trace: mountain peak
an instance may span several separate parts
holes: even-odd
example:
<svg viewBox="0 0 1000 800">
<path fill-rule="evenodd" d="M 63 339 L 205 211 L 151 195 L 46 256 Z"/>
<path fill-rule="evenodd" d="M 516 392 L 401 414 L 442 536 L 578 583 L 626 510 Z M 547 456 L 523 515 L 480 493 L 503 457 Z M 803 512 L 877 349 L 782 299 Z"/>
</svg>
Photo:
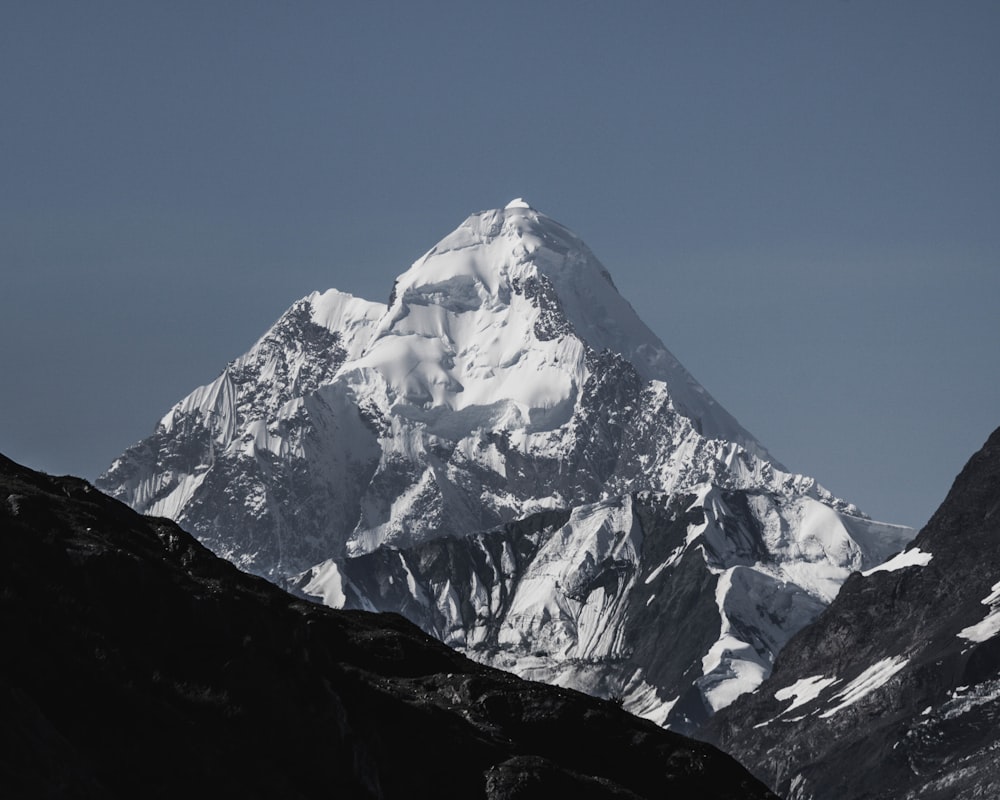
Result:
<svg viewBox="0 0 1000 800">
<path fill-rule="evenodd" d="M 474 213 L 396 279 L 388 307 L 331 291 L 299 300 L 247 355 L 237 358 L 212 384 L 197 389 L 169 411 L 152 437 L 116 461 L 101 483 L 137 508 L 189 522 L 204 538 L 246 568 L 287 576 L 345 548 L 365 552 L 386 541 L 418 541 L 437 535 L 479 530 L 539 509 L 600 500 L 615 480 L 619 489 L 690 486 L 723 471 L 739 486 L 761 471 L 782 468 L 689 374 L 618 292 L 600 261 L 575 233 L 518 198 L 504 207 Z M 750 452 L 748 461 L 705 455 L 728 443 Z M 245 547 L 241 532 L 257 524 L 266 529 L 259 549 Z M 644 425 L 655 443 L 626 442 L 632 427 Z M 227 504 L 235 479 L 248 498 L 241 509 Z M 285 527 L 301 534 L 285 538 Z"/>
<path fill-rule="evenodd" d="M 502 208 L 487 209 L 470 215 L 461 225 L 442 239 L 413 266 L 424 264 L 432 256 L 476 246 L 497 243 L 495 255 L 516 263 L 524 263 L 544 250 L 557 259 L 569 257 L 575 262 L 586 256 L 594 257 L 580 238 L 570 230 L 530 205 L 522 198 L 517 198 Z"/>
<path fill-rule="evenodd" d="M 674 408 L 693 420 L 698 431 L 708 437 L 733 441 L 780 466 L 770 455 L 691 375 L 640 318 L 617 289 L 607 269 L 578 235 L 518 197 L 505 207 L 473 213 L 397 279 L 389 309 L 362 364 L 386 374 L 399 390 L 395 396 L 420 398 L 423 408 L 444 404 L 453 409 L 486 402 L 486 397 L 541 400 L 543 408 L 571 408 L 570 397 L 586 378 L 586 355 L 611 351 L 628 361 L 643 380 L 666 383 Z M 428 358 L 403 357 L 401 336 L 409 338 L 425 352 L 433 341 L 446 346 L 436 348 L 431 374 L 425 374 Z M 474 373 L 490 377 L 482 384 L 461 365 L 474 363 Z M 483 358 L 454 358 L 474 351 Z M 494 396 L 500 382 L 506 394 Z M 472 390 L 478 384 L 486 394 Z M 569 345 L 572 354 L 560 350 Z"/>
<path fill-rule="evenodd" d="M 119 458 L 99 483 L 140 511 L 173 517 L 244 569 L 287 580 L 334 603 L 393 595 L 404 613 L 418 606 L 434 615 L 428 626 L 456 641 L 499 648 L 495 655 L 553 676 L 567 665 L 604 659 L 600 680 L 621 678 L 632 708 L 688 726 L 763 679 L 778 648 L 828 600 L 852 571 L 871 567 L 909 539 L 910 532 L 870 522 L 805 476 L 788 474 L 684 369 L 617 291 L 600 261 L 574 233 L 521 200 L 472 215 L 397 278 L 388 307 L 331 292 L 298 301 L 246 356 L 237 358 L 216 381 L 174 406 L 152 436 Z M 352 573 L 345 560 L 367 556 L 403 571 Z M 673 647 L 696 624 L 700 629 L 683 649 Z M 642 632 L 644 621 L 657 621 L 659 639 Z M 405 551 L 426 545 L 408 566 Z M 510 523 L 510 537 L 487 535 Z"/>
</svg>

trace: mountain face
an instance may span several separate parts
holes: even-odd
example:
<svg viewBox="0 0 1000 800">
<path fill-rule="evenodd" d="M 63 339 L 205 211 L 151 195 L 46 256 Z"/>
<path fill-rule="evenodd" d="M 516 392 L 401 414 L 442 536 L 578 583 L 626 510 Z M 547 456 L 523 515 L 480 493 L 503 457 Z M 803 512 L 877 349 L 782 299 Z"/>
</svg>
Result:
<svg viewBox="0 0 1000 800">
<path fill-rule="evenodd" d="M 491 800 L 563 796 L 616 799 L 673 796 L 721 798 L 776 798 L 734 761 L 708 745 L 680 737 L 595 698 L 522 680 L 461 657 L 398 616 L 336 611 L 297 598 L 218 559 L 172 522 L 138 515 L 81 480 L 34 473 L 0 456 L 0 621 L 4 642 L 0 657 L 0 796 L 104 798 L 211 796 L 259 798 L 487 798 Z"/>
<path fill-rule="evenodd" d="M 840 515 L 815 499 L 744 490 L 724 490 L 706 483 L 691 493 L 635 493 L 564 511 L 546 511 L 487 533 L 438 539 L 406 548 L 381 547 L 366 555 L 324 562 L 301 576 L 299 588 L 335 607 L 398 611 L 444 642 L 484 662 L 536 679 L 623 700 L 627 709 L 681 732 L 692 732 L 714 712 L 759 685 L 790 635 L 817 617 L 854 565 L 876 561 L 900 541 L 900 530 Z"/>
<path fill-rule="evenodd" d="M 805 476 L 790 474 L 691 377 L 620 296 L 605 268 L 575 234 L 521 201 L 473 215 L 396 279 L 387 306 L 329 291 L 299 300 L 251 350 L 167 412 L 151 436 L 125 452 L 98 481 L 98 486 L 141 512 L 169 516 L 193 531 L 210 548 L 247 570 L 294 584 L 334 605 L 401 610 L 450 643 L 519 672 L 626 697 L 627 706 L 680 726 L 694 722 L 761 682 L 783 642 L 828 603 L 851 571 L 870 568 L 906 544 L 912 531 L 873 522 Z M 435 568 L 419 576 L 412 570 L 443 546 L 466 583 Z M 676 594 L 692 604 L 706 628 L 695 630 L 670 603 Z M 654 651 L 649 641 L 675 642 L 682 629 L 684 646 Z"/>
<path fill-rule="evenodd" d="M 830 607 L 782 650 L 771 676 L 754 695 L 741 698 L 713 721 L 714 739 L 779 791 L 796 800 L 868 798 L 957 799 L 1000 796 L 1000 558 L 1000 429 L 996 430 L 957 477 L 945 501 L 905 551 L 877 569 L 851 575 Z"/>
<path fill-rule="evenodd" d="M 642 488 L 669 490 L 715 479 L 733 485 L 779 484 L 792 479 L 767 460 L 766 451 L 692 379 L 616 291 L 606 270 L 575 234 L 518 201 L 505 208 L 473 215 L 395 281 L 388 307 L 331 291 L 299 300 L 249 352 L 229 365 L 214 382 L 193 392 L 164 415 L 153 435 L 124 453 L 98 481 L 98 486 L 142 512 L 165 515 L 182 522 L 212 548 L 247 570 L 271 577 L 289 577 L 331 556 L 369 552 L 382 544 L 406 545 L 446 535 L 484 530 L 546 508 L 563 508 Z"/>
</svg>

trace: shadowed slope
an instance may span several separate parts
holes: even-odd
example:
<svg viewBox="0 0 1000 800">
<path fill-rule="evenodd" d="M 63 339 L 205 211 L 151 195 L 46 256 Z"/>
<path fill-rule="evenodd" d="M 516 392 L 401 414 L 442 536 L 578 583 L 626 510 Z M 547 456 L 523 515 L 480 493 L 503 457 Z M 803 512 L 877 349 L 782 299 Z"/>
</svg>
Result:
<svg viewBox="0 0 1000 800">
<path fill-rule="evenodd" d="M 604 702 L 481 667 L 426 636 L 399 616 L 335 611 L 297 599 L 215 557 L 170 521 L 141 517 L 79 479 L 44 477 L 0 457 L 0 622 L 4 643 L 0 657 L 0 792 L 6 796 L 175 797 L 187 794 L 257 797 L 536 797 L 566 789 L 578 797 L 659 797 L 675 793 L 722 798 L 773 797 L 733 761 L 712 748 L 663 731 Z"/>
<path fill-rule="evenodd" d="M 790 641 L 776 662 L 772 677 L 753 694 L 739 699 L 715 720 L 714 738 L 781 791 L 801 800 L 847 800 L 851 798 L 900 798 L 934 800 L 999 796 L 1000 790 L 1000 727 L 1000 429 L 996 430 L 960 473 L 943 503 L 904 553 L 876 569 L 851 575 L 828 610 Z"/>
</svg>

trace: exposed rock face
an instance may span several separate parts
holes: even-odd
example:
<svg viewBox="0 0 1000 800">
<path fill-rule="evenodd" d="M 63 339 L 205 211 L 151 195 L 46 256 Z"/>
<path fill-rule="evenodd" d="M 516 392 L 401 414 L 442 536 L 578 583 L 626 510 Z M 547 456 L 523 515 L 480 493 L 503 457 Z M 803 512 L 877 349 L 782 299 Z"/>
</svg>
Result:
<svg viewBox="0 0 1000 800">
<path fill-rule="evenodd" d="M 347 360 L 360 354 L 386 307 L 333 291 L 306 297 L 293 305 L 250 351 L 229 364 L 215 382 L 199 388 L 175 406 L 161 419 L 153 435 L 136 445 L 116 461 L 97 485 L 140 511 L 181 521 L 215 552 L 245 568 L 275 578 L 315 562 L 318 553 L 327 554 L 343 549 L 344 532 L 326 521 L 356 518 L 360 512 L 360 497 L 377 464 L 376 438 L 364 413 L 334 389 L 319 397 L 319 388 L 327 386 Z M 327 483 L 336 475 L 336 490 Z"/>
<path fill-rule="evenodd" d="M 720 798 L 775 797 L 735 762 L 709 746 L 661 730 L 605 702 L 578 693 L 534 683 L 476 664 L 427 636 L 399 616 L 337 611 L 300 600 L 216 557 L 170 521 L 140 516 L 78 479 L 36 474 L 0 456 L 0 624 L 5 644 L 0 655 L 0 792 L 4 797 L 179 797 L 183 796 L 404 798 L 439 797 L 504 799 L 559 796 L 563 790 L 585 798 L 629 798 L 674 795 Z"/>
<path fill-rule="evenodd" d="M 386 548 L 408 552 L 444 537 L 477 536 L 548 510 L 574 515 L 554 535 L 567 559 L 544 541 L 509 543 L 536 553 L 521 573 L 502 561 L 491 566 L 495 579 L 466 568 L 480 584 L 417 587 L 412 598 L 391 592 L 350 596 L 354 605 L 416 614 L 424 628 L 517 672 L 597 692 L 624 694 L 628 708 L 680 727 L 690 725 L 760 683 L 782 643 L 831 599 L 852 569 L 866 569 L 904 545 L 912 531 L 873 522 L 807 477 L 789 473 L 703 389 L 634 313 L 594 254 L 571 231 L 522 203 L 473 215 L 397 278 L 387 307 L 334 292 L 311 295 L 293 306 L 251 350 L 167 412 L 152 437 L 123 453 L 97 485 L 141 512 L 171 517 L 239 567 L 284 583 L 309 571 L 302 587 L 331 603 L 347 602 L 336 564 Z M 685 598 L 695 587 L 708 593 L 696 601 L 706 628 L 695 631 L 667 602 L 677 590 L 660 586 L 683 573 Z M 669 643 L 672 663 L 629 643 L 635 637 Z M 510 590 L 512 607 L 484 606 L 479 595 Z M 481 617 L 498 629 L 496 638 L 483 638 Z M 454 615 L 452 602 L 477 608 L 473 615 Z M 558 580 L 546 580 L 548 562 L 558 563 Z M 423 594 L 438 611 L 419 611 Z M 626 511 L 642 493 L 641 512 Z"/>
<path fill-rule="evenodd" d="M 830 607 L 782 650 L 771 677 L 754 695 L 741 698 L 715 720 L 709 734 L 786 796 L 802 799 L 897 798 L 974 798 L 1000 796 L 1000 553 L 1000 429 L 968 462 L 939 509 L 905 552 L 877 571 L 851 575 Z"/>
<path fill-rule="evenodd" d="M 367 555 L 321 563 L 302 577 L 298 588 L 336 607 L 398 611 L 438 638 L 481 661 L 536 679 L 623 700 L 626 708 L 683 733 L 694 729 L 740 694 L 756 687 L 791 634 L 815 619 L 852 569 L 876 565 L 904 541 L 905 531 L 841 516 L 817 500 L 703 486 L 693 494 L 638 493 L 567 511 L 548 511 L 488 533 L 440 539 L 403 549 L 381 547 Z"/>
</svg>

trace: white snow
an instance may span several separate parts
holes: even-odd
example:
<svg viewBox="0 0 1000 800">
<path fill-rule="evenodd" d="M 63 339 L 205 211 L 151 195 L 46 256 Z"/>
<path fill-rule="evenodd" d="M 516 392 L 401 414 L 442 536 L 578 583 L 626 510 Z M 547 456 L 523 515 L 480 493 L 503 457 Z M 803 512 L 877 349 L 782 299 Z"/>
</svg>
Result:
<svg viewBox="0 0 1000 800">
<path fill-rule="evenodd" d="M 631 498 L 627 497 L 574 509 L 568 522 L 547 539 L 517 584 L 499 634 L 500 645 L 518 646 L 529 642 L 532 649 L 542 650 L 560 659 L 605 657 L 619 650 L 629 593 L 635 577 L 611 592 L 599 585 L 584 593 L 587 577 L 596 567 L 610 559 L 636 563 L 641 541 L 641 532 L 633 514 Z"/>
<path fill-rule="evenodd" d="M 323 604 L 336 609 L 343 608 L 347 598 L 343 590 L 342 577 L 337 563 L 331 559 L 310 569 L 310 580 L 302 588 L 306 594 L 318 597 L 322 600 Z"/>
<path fill-rule="evenodd" d="M 534 325 L 539 310 L 533 306 L 529 309 L 515 288 L 535 279 L 550 283 L 576 338 L 598 352 L 608 349 L 626 356 L 646 380 L 664 380 L 678 409 L 700 423 L 700 430 L 707 436 L 739 443 L 762 458 L 769 458 L 768 452 L 721 407 L 664 346 L 617 291 L 603 265 L 577 236 L 555 221 L 532 208 L 520 197 L 504 208 L 474 214 L 430 250 L 396 281 L 397 302 L 384 317 L 377 337 L 391 333 L 453 334 L 457 306 L 447 322 L 438 315 L 430 329 L 426 318 L 408 322 L 420 302 L 440 304 L 439 286 L 457 287 L 456 279 L 463 281 L 461 309 L 482 323 L 489 314 L 500 314 L 504 324 L 514 324 L 516 329 L 507 337 Z M 535 338 L 516 336 L 519 343 Z M 521 380 L 531 371 L 521 370 Z"/>
<path fill-rule="evenodd" d="M 991 587 L 991 593 L 980 602 L 985 605 L 989 606 L 990 610 L 986 617 L 981 621 L 960 631 L 958 636 L 967 640 L 978 643 L 984 642 L 1000 634 L 1000 581 Z"/>
<path fill-rule="evenodd" d="M 716 601 L 722 622 L 719 637 L 702 659 L 703 677 L 697 680 L 704 698 L 713 711 L 717 711 L 729 705 L 739 696 L 756 688 L 767 676 L 770 670 L 770 660 L 735 632 L 730 616 L 732 589 L 734 581 L 745 568 L 738 567 L 729 569 L 720 574 L 716 589 Z"/>
<path fill-rule="evenodd" d="M 325 292 L 314 292 L 305 299 L 311 304 L 312 321 L 342 335 L 340 345 L 346 349 L 348 359 L 359 357 L 373 336 L 378 322 L 384 315 L 387 309 L 384 304 L 371 302 L 331 288 Z"/>
<path fill-rule="evenodd" d="M 762 662 L 764 661 L 749 644 L 735 637 L 723 635 L 711 648 L 703 659 L 703 668 L 707 679 L 698 679 L 705 701 L 714 712 L 726 707 L 736 700 L 741 695 L 751 691 L 761 684 L 768 674 L 770 665 Z"/>
<path fill-rule="evenodd" d="M 831 601 L 850 572 L 860 567 L 864 553 L 845 527 L 843 516 L 828 506 L 809 497 L 803 497 L 794 501 L 789 510 L 791 517 L 797 517 L 797 525 L 787 527 L 793 538 L 789 548 L 794 557 L 782 564 L 782 572 L 790 580 L 827 602 Z"/>
<path fill-rule="evenodd" d="M 198 473 L 182 475 L 174 489 L 166 496 L 150 505 L 145 513 L 151 516 L 162 516 L 177 520 L 181 518 L 185 507 L 206 477 L 208 471 L 202 471 Z"/>
<path fill-rule="evenodd" d="M 864 671 L 835 696 L 834 700 L 840 700 L 839 705 L 819 715 L 823 718 L 828 718 L 856 702 L 888 682 L 890 678 L 905 667 L 908 662 L 907 658 L 900 656 L 893 656 L 879 661 Z"/>
<path fill-rule="evenodd" d="M 912 549 L 903 551 L 887 561 L 873 568 L 862 572 L 862 574 L 866 577 L 878 572 L 885 571 L 891 572 L 908 567 L 915 566 L 925 566 L 932 560 L 932 554 L 927 552 L 923 552 L 917 547 Z"/>
<path fill-rule="evenodd" d="M 631 713 L 649 720 L 660 726 L 664 726 L 670 713 L 679 700 L 679 696 L 665 701 L 661 698 L 653 687 L 640 678 L 641 672 L 637 671 L 633 679 L 634 685 L 629 685 L 629 690 L 625 697 L 625 708 Z"/>
<path fill-rule="evenodd" d="M 914 533 L 911 529 L 877 522 L 856 516 L 811 495 L 815 488 L 802 486 L 807 494 L 793 493 L 783 499 L 761 494 L 750 498 L 751 508 L 763 525 L 766 547 L 775 557 L 770 564 L 762 564 L 757 567 L 776 578 L 796 585 L 825 603 L 831 602 L 851 572 L 877 565 L 910 541 Z M 799 487 L 801 477 L 778 473 L 774 481 Z"/>
<path fill-rule="evenodd" d="M 818 697 L 823 690 L 836 683 L 838 679 L 834 677 L 828 677 L 817 675 L 801 679 L 789 686 L 779 690 L 774 695 L 775 699 L 781 701 L 792 699 L 792 703 L 782 711 L 780 716 L 786 714 Z"/>
</svg>

